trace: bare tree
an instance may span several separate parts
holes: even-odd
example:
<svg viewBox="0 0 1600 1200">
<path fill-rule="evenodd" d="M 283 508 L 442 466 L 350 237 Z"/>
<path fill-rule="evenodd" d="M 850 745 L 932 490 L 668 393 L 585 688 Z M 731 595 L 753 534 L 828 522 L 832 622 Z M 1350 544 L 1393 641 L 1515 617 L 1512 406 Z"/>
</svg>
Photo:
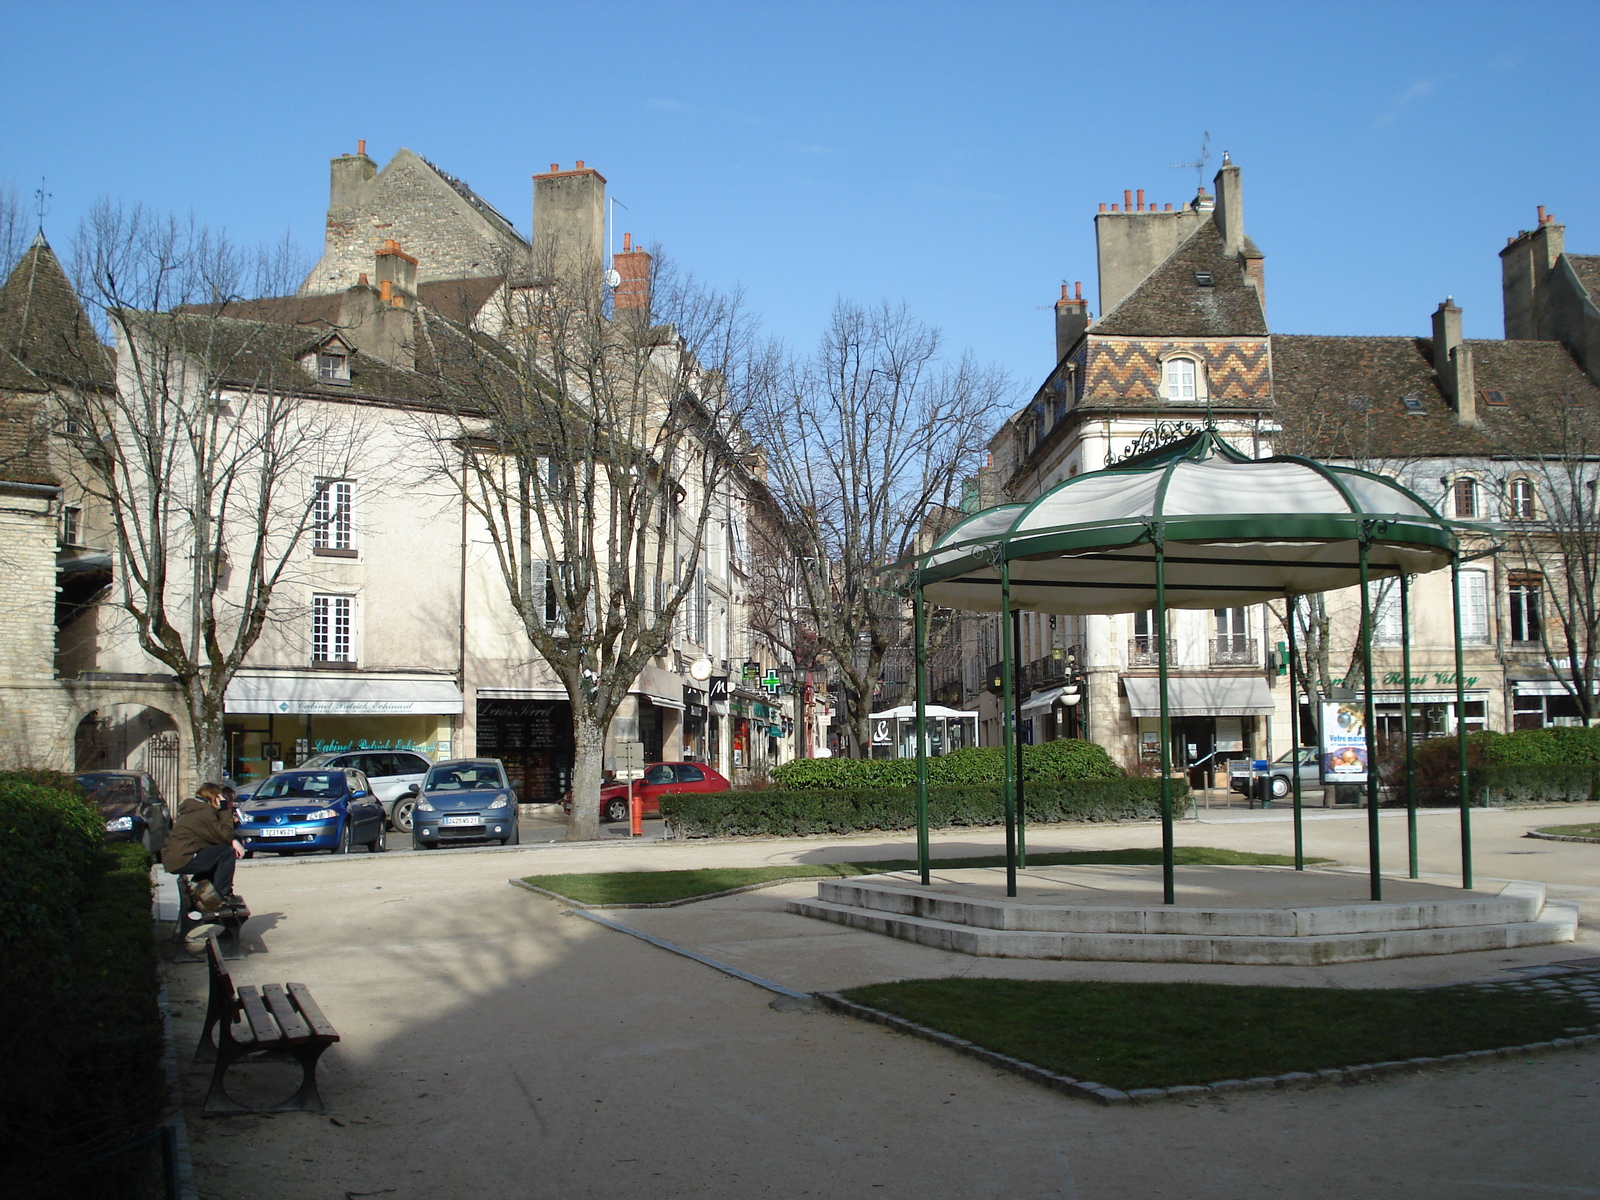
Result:
<svg viewBox="0 0 1600 1200">
<path fill-rule="evenodd" d="M 1596 414 L 1574 402 L 1563 403 L 1559 402 L 1543 410 L 1530 410 L 1505 427 L 1500 440 L 1513 461 L 1497 463 L 1505 545 L 1501 560 L 1522 578 L 1512 580 L 1512 603 L 1520 606 L 1521 640 L 1539 643 L 1549 669 L 1566 689 L 1585 725 L 1593 725 L 1600 712 L 1595 690 L 1600 677 L 1600 508 L 1596 494 L 1600 484 L 1600 424 Z"/>
<path fill-rule="evenodd" d="M 670 646 L 675 619 L 693 590 L 707 523 L 748 471 L 753 448 L 741 424 L 742 408 L 766 356 L 739 296 L 721 294 L 678 272 L 656 251 L 649 289 L 653 318 L 641 308 L 606 313 L 597 272 L 546 270 L 541 280 L 505 290 L 494 340 L 431 315 L 422 327 L 415 360 L 437 391 L 437 411 L 420 419 L 421 444 L 433 450 L 436 472 L 451 483 L 484 531 L 527 640 L 563 684 L 571 704 L 575 749 L 569 838 L 597 838 L 605 731 L 643 668 Z"/>
<path fill-rule="evenodd" d="M 309 332 L 292 324 L 234 320 L 229 314 L 241 296 L 282 294 L 303 271 L 289 248 L 251 253 L 231 244 L 224 235 L 187 220 L 101 202 L 80 225 L 72 258 L 79 298 L 115 353 L 92 341 L 63 342 L 63 353 L 77 360 L 53 386 L 67 472 L 114 558 L 115 606 L 126 614 L 140 650 L 173 672 L 188 722 L 193 765 L 201 777 L 218 777 L 224 768 L 223 695 L 271 616 L 286 616 L 278 593 L 318 512 L 314 489 L 301 484 L 309 475 L 349 475 L 357 436 L 311 397 L 314 382 L 295 357 Z"/>
<path fill-rule="evenodd" d="M 1002 370 L 977 364 L 970 354 L 952 361 L 944 357 L 940 332 L 913 317 L 905 304 L 865 307 L 841 300 L 813 354 L 789 361 L 761 402 L 752 430 L 769 451 L 768 481 L 782 511 L 781 545 L 760 556 L 768 566 L 758 607 L 768 636 L 800 657 L 809 653 L 827 660 L 839 684 L 858 755 L 869 746 L 869 714 L 886 656 L 905 640 L 906 606 L 879 571 L 914 548 L 918 532 L 938 508 L 959 508 L 962 481 L 981 463 L 989 421 L 1010 403 L 1011 383 Z"/>
</svg>

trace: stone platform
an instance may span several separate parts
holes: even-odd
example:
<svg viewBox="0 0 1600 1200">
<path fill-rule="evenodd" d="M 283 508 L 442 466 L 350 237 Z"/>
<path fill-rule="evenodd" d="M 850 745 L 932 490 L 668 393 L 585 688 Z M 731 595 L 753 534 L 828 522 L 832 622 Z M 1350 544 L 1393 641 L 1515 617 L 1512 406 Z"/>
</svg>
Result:
<svg viewBox="0 0 1600 1200">
<path fill-rule="evenodd" d="M 936 870 L 925 888 L 914 872 L 821 881 L 816 898 L 788 902 L 792 912 L 955 952 L 984 956 L 1089 960 L 1306 965 L 1510 948 L 1574 940 L 1578 917 L 1577 905 L 1547 901 L 1542 883 L 1491 883 L 1470 891 L 1386 876 L 1383 902 L 1370 901 L 1368 876 L 1342 871 L 1222 866 L 1178 867 L 1175 905 L 1163 905 L 1160 867 L 1095 865 L 1035 867 L 1018 873 L 1018 897 L 1006 898 L 1003 869 Z"/>
</svg>

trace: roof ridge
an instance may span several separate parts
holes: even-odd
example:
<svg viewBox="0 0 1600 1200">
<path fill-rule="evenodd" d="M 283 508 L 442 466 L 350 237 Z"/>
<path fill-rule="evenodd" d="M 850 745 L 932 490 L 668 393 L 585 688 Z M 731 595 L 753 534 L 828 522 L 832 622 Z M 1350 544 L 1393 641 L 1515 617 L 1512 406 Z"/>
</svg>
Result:
<svg viewBox="0 0 1600 1200">
<path fill-rule="evenodd" d="M 431 169 L 466 202 L 477 210 L 504 225 L 506 229 L 521 239 L 513 224 L 491 204 L 480 196 L 462 179 L 450 174 L 424 156 L 417 153 L 418 158 Z"/>
</svg>

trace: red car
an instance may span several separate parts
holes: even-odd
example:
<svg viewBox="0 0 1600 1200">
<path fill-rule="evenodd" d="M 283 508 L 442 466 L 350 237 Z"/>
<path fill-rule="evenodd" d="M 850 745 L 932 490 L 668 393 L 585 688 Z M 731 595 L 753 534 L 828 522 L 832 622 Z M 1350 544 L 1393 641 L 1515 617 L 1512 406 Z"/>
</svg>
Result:
<svg viewBox="0 0 1600 1200">
<path fill-rule="evenodd" d="M 659 812 L 659 799 L 662 794 L 676 792 L 710 792 L 731 790 L 731 783 L 712 767 L 701 763 L 672 762 L 647 764 L 642 779 L 632 782 L 633 793 L 640 797 L 642 814 L 653 815 Z M 629 819 L 629 781 L 609 783 L 602 787 L 600 795 L 601 818 L 605 821 L 618 822 Z M 570 794 L 563 799 L 563 807 L 570 813 L 571 799 Z"/>
</svg>

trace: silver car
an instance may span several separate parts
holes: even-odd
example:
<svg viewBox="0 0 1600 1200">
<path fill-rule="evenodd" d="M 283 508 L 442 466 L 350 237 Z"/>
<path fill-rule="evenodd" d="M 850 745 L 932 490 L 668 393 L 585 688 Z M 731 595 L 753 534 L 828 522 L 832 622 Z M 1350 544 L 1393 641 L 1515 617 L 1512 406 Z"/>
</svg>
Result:
<svg viewBox="0 0 1600 1200">
<path fill-rule="evenodd" d="M 420 753 L 398 750 L 355 750 L 344 752 L 319 754 L 299 765 L 303 768 L 334 767 L 359 770 L 365 775 L 377 798 L 383 803 L 389 825 L 402 833 L 411 833 L 416 795 L 432 763 Z"/>
</svg>

